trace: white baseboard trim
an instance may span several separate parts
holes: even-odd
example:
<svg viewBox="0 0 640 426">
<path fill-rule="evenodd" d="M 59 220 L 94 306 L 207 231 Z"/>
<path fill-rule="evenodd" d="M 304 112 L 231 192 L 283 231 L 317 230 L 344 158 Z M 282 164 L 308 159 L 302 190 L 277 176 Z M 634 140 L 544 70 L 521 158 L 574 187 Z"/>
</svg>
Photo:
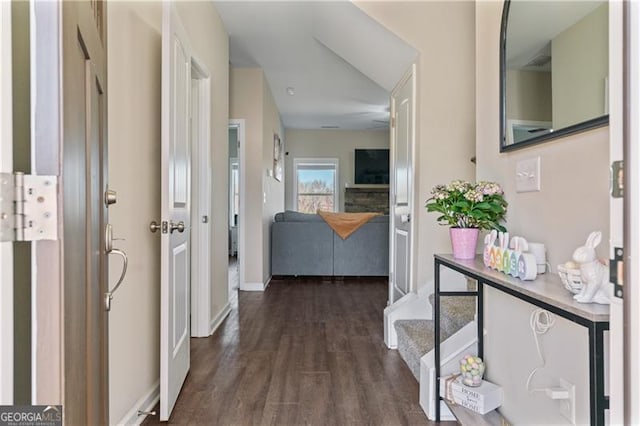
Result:
<svg viewBox="0 0 640 426">
<path fill-rule="evenodd" d="M 209 335 L 212 335 L 228 315 L 230 313 L 231 309 L 230 305 L 228 302 L 218 314 L 216 317 L 211 320 L 210 325 Z"/>
<path fill-rule="evenodd" d="M 138 411 L 148 412 L 153 410 L 160 398 L 160 385 L 158 379 L 152 386 L 150 390 L 136 402 L 130 410 L 125 414 L 123 418 L 116 423 L 118 425 L 140 425 L 146 417 L 146 415 L 138 415 Z"/>
<path fill-rule="evenodd" d="M 239 289 L 242 291 L 264 291 L 266 288 L 266 284 L 261 282 L 244 282 L 246 283 L 241 283 Z"/>
</svg>

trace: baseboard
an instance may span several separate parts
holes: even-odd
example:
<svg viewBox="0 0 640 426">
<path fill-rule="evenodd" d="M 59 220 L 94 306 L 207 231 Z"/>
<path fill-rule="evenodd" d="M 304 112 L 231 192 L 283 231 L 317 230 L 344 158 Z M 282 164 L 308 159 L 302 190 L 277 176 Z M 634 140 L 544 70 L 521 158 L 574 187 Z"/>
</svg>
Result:
<svg viewBox="0 0 640 426">
<path fill-rule="evenodd" d="M 147 412 L 152 411 L 159 401 L 160 397 L 160 386 L 159 380 L 154 383 L 149 391 L 135 403 L 131 409 L 125 415 L 121 420 L 116 423 L 118 425 L 139 425 L 144 421 L 147 416 L 138 414 L 139 411 Z"/>
<path fill-rule="evenodd" d="M 263 291 L 267 288 L 266 287 L 267 284 L 260 282 L 246 282 L 240 284 L 239 290 L 244 291 Z"/>
<path fill-rule="evenodd" d="M 212 335 L 224 320 L 230 312 L 231 308 L 229 303 L 227 303 L 214 319 L 211 320 L 210 325 L 209 335 Z"/>
</svg>

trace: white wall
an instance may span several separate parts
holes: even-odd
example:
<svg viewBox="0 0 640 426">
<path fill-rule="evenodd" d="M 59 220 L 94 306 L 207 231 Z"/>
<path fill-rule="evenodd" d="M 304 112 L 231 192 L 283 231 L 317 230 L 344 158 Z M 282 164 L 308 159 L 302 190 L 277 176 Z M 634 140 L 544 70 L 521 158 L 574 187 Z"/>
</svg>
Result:
<svg viewBox="0 0 640 426">
<path fill-rule="evenodd" d="M 285 203 L 286 209 L 295 210 L 295 205 L 293 195 L 293 162 L 295 158 L 339 158 L 339 211 L 344 211 L 344 188 L 348 185 L 353 186 L 354 180 L 354 149 L 389 148 L 389 130 L 366 130 L 362 131 L 348 130 L 320 129 L 315 130 L 287 129 L 285 133 L 287 143 L 284 151 L 289 153 L 285 158 Z"/>
<path fill-rule="evenodd" d="M 230 118 L 237 119 L 245 119 L 245 148 L 240 150 L 244 155 L 243 163 L 245 167 L 241 174 L 244 180 L 245 200 L 244 210 L 239 213 L 244 216 L 243 241 L 239 241 L 245 264 L 245 283 L 239 283 L 241 288 L 247 283 L 262 284 L 262 207 L 263 201 L 262 178 L 263 171 L 262 166 L 262 87 L 263 79 L 261 70 L 256 68 L 232 68 L 230 72 Z"/>
<path fill-rule="evenodd" d="M 245 282 L 240 284 L 240 290 L 264 288 L 270 277 L 270 227 L 274 214 L 284 208 L 284 182 L 279 182 L 269 175 L 273 168 L 273 149 L 274 133 L 279 134 L 286 148 L 286 144 L 279 114 L 262 70 L 258 68 L 232 68 L 230 75 L 230 117 L 234 119 L 245 119 L 245 149 L 240 151 L 244 154 L 244 168 L 241 172 L 245 180 L 245 208 L 240 214 L 245 216 L 244 221 L 243 240 L 240 244 L 245 264 Z"/>
<path fill-rule="evenodd" d="M 207 67 L 211 78 L 211 123 L 212 189 L 211 254 L 211 298 L 210 321 L 214 321 L 224 310 L 228 302 L 228 182 L 229 175 L 228 152 L 229 88 L 229 56 L 228 37 L 222 21 L 212 3 L 197 1 L 179 1 L 178 10 L 188 34 L 195 57 Z"/>
<path fill-rule="evenodd" d="M 598 249 L 599 256 L 604 258 L 608 255 L 609 213 L 608 188 L 608 127 L 601 128 L 510 153 L 499 154 L 499 37 L 502 2 L 477 2 L 476 8 L 476 125 L 477 179 L 494 180 L 503 184 L 509 204 L 507 226 L 511 233 L 525 236 L 531 241 L 546 243 L 550 262 L 553 267 L 569 259 L 574 249 L 584 243 L 589 232 L 595 230 L 603 230 L 603 246 Z M 532 346 L 532 337 L 528 324 L 531 306 L 489 291 L 485 300 L 486 338 L 488 377 L 504 387 L 505 395 L 504 412 L 511 423 L 542 424 L 561 421 L 555 403 L 543 397 L 526 395 L 521 371 L 529 371 L 538 365 L 537 356 Z M 587 382 L 587 346 L 582 331 L 559 318 L 557 323 L 544 338 L 544 353 L 550 366 L 540 378 L 553 381 L 559 377 L 564 377 L 575 383 L 579 407 L 585 407 L 588 396 Z M 518 159 L 541 156 L 541 192 L 516 194 L 515 189 L 515 166 Z M 519 355 L 517 365 L 512 354 L 515 349 Z"/>
<path fill-rule="evenodd" d="M 360 1 L 355 4 L 418 51 L 417 68 L 417 116 L 416 131 L 417 145 L 415 198 L 414 223 L 416 231 L 417 251 L 414 255 L 414 268 L 417 287 L 433 287 L 433 253 L 451 252 L 448 229 L 437 224 L 435 214 L 426 212 L 423 206 L 431 190 L 436 184 L 447 183 L 454 179 L 474 180 L 475 170 L 470 160 L 475 154 L 475 92 L 474 1 L 376 2 Z"/>
<path fill-rule="evenodd" d="M 552 105 L 551 72 L 540 72 L 516 70 L 508 70 L 506 78 L 506 90 L 509 95 L 509 99 L 506 105 L 506 115 L 507 119 L 527 120 L 538 121 L 552 121 Z"/>
<path fill-rule="evenodd" d="M 281 181 L 275 180 L 274 163 L 274 135 L 278 135 L 285 148 L 287 143 L 279 112 L 276 105 L 268 83 L 263 74 L 262 95 L 263 121 L 263 153 L 262 172 L 263 186 L 267 197 L 263 207 L 262 220 L 263 249 L 262 254 L 263 265 L 262 282 L 268 282 L 271 276 L 271 224 L 276 213 L 284 210 L 285 197 L 284 190 L 285 186 L 284 175 Z M 271 174 L 265 171 L 271 169 Z"/>
<path fill-rule="evenodd" d="M 571 27 L 561 33 L 552 40 L 552 71 L 553 109 L 553 127 L 557 129 L 605 114 L 605 79 L 608 75 L 608 5 L 606 1 L 604 4 Z"/>
<path fill-rule="evenodd" d="M 117 191 L 119 201 L 109 208 L 109 219 L 114 227 L 114 237 L 126 239 L 115 244 L 128 253 L 130 264 L 126 278 L 113 303 L 109 318 L 109 414 L 111 423 L 119 421 L 132 407 L 134 403 L 154 386 L 159 377 L 159 267 L 160 240 L 157 234 L 151 234 L 148 229 L 148 222 L 160 219 L 160 119 L 161 5 L 157 3 L 127 3 L 113 2 L 108 6 L 108 81 L 109 187 Z M 119 275 L 120 262 L 116 260 L 110 262 L 110 281 Z M 131 74 L 145 77 L 139 79 L 131 78 Z"/>
<path fill-rule="evenodd" d="M 150 220 L 160 220 L 160 162 L 161 44 L 162 2 L 112 2 L 108 8 L 108 41 L 109 187 L 118 192 L 118 202 L 109 208 L 109 220 L 113 224 L 115 236 L 126 239 L 115 243 L 129 254 L 129 269 L 124 283 L 114 300 L 109 320 L 110 423 L 122 421 L 125 414 L 149 407 L 136 406 L 136 401 L 155 390 L 159 377 L 160 238 L 158 234 L 150 234 L 148 227 Z M 227 301 L 227 203 L 228 137 L 227 132 L 228 110 L 228 39 L 218 15 L 211 4 L 203 2 L 183 2 L 178 8 L 196 55 L 212 74 L 212 123 L 211 130 L 213 165 L 212 272 L 212 318 L 216 317 Z M 120 262 L 112 261 L 110 271 L 111 280 L 119 274 Z"/>
</svg>

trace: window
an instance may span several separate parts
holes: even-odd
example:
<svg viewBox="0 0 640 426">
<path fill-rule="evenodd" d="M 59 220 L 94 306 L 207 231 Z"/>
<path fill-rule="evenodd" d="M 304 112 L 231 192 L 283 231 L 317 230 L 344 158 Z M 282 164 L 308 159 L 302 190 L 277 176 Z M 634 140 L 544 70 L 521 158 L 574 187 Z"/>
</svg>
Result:
<svg viewBox="0 0 640 426">
<path fill-rule="evenodd" d="M 294 159 L 294 199 L 296 210 L 300 212 L 309 213 L 315 213 L 318 209 L 330 211 L 338 211 L 338 159 L 312 158 L 306 159 Z"/>
<path fill-rule="evenodd" d="M 233 227 L 238 225 L 239 205 L 239 164 L 237 158 L 230 158 L 230 166 L 229 187 L 230 191 L 229 194 L 230 198 L 229 203 L 229 225 Z"/>
</svg>

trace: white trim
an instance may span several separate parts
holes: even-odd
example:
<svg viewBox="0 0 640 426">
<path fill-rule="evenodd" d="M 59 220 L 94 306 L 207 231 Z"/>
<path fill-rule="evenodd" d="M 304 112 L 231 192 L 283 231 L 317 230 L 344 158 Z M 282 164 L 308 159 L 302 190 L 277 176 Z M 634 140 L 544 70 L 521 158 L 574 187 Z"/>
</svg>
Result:
<svg viewBox="0 0 640 426">
<path fill-rule="evenodd" d="M 625 195 L 625 244 L 624 327 L 625 358 L 624 363 L 624 396 L 625 400 L 624 411 L 624 424 L 640 424 L 640 407 L 637 402 L 640 395 L 640 368 L 635 357 L 640 356 L 640 307 L 640 289 L 637 284 L 640 280 L 640 263 L 637 258 L 640 251 L 640 195 L 640 125 L 637 118 L 640 111 L 640 58 L 638 51 L 640 47 L 640 3 L 636 1 L 624 2 L 628 12 L 628 68 L 623 71 L 627 74 L 629 86 L 623 89 L 628 94 L 627 103 L 628 109 L 625 113 L 625 125 L 628 132 L 624 142 L 625 152 L 624 163 Z"/>
<path fill-rule="evenodd" d="M 623 159 L 623 80 L 623 23 L 623 2 L 612 1 L 609 5 L 609 98 L 609 112 L 610 116 L 609 127 L 609 153 L 611 162 Z M 610 310 L 609 356 L 604 358 L 609 368 L 609 424 L 613 425 L 622 424 L 630 424 L 623 421 L 624 413 L 624 380 L 623 313 L 623 301 L 617 297 L 611 297 Z M 624 203 L 622 199 L 611 198 L 609 204 L 610 258 L 613 258 L 613 247 L 622 247 L 624 243 L 623 219 Z"/>
<path fill-rule="evenodd" d="M 231 306 L 228 302 L 223 308 L 216 316 L 216 317 L 211 320 L 209 326 L 209 335 L 213 334 L 227 317 L 231 311 Z"/>
<path fill-rule="evenodd" d="M 240 145 L 238 150 L 239 164 L 240 198 L 239 205 L 238 242 L 238 263 L 239 285 L 241 289 L 245 280 L 246 272 L 246 262 L 244 249 L 245 245 L 245 240 L 244 231 L 246 228 L 245 208 L 246 204 L 246 179 L 245 174 L 246 166 L 245 119 L 229 119 L 229 126 L 236 126 L 238 130 L 238 140 Z"/>
<path fill-rule="evenodd" d="M 261 292 L 265 290 L 268 285 L 268 281 L 267 283 L 257 282 L 248 282 L 244 283 L 240 283 L 240 290 L 243 291 L 256 291 Z"/>
<path fill-rule="evenodd" d="M 31 110 L 32 142 L 31 146 L 32 174 L 61 176 L 63 127 L 62 108 L 62 5 L 58 2 L 31 1 L 31 36 Z M 64 403 L 64 299 L 63 245 L 64 241 L 63 214 L 59 211 L 58 222 L 60 239 L 56 241 L 39 241 L 32 244 L 32 404 L 60 404 Z M 60 182 L 58 190 L 58 204 L 60 210 L 63 205 L 62 195 L 64 182 Z"/>
<path fill-rule="evenodd" d="M 197 106 L 197 111 L 192 111 L 194 120 L 193 132 L 197 134 L 196 142 L 192 147 L 192 193 L 197 196 L 192 197 L 191 220 L 192 224 L 191 241 L 191 311 L 191 337 L 205 337 L 209 335 L 209 322 L 211 306 L 211 264 L 210 260 L 212 223 L 211 216 L 211 196 L 212 180 L 210 148 L 211 96 L 211 81 L 210 74 L 205 66 L 196 58 L 192 56 L 191 60 L 193 97 L 192 106 Z M 209 217 L 208 223 L 202 223 L 201 216 Z"/>
<path fill-rule="evenodd" d="M 296 211 L 299 211 L 297 203 L 298 202 L 297 191 L 298 185 L 297 172 L 299 164 L 320 165 L 332 165 L 335 171 L 334 188 L 334 211 L 337 212 L 340 210 L 340 195 L 339 180 L 340 176 L 339 171 L 339 158 L 312 157 L 308 157 L 306 158 L 293 158 L 293 182 L 292 186 L 293 198 L 293 204 Z"/>
<path fill-rule="evenodd" d="M 137 400 L 130 410 L 115 424 L 120 425 L 139 425 L 144 421 L 147 416 L 138 414 L 138 411 L 149 412 L 156 406 L 160 398 L 160 390 L 159 379 L 152 386 L 147 393 Z"/>
<path fill-rule="evenodd" d="M 0 243 L 0 405 L 9 405 L 13 403 L 13 377 L 14 371 L 13 352 L 14 348 L 13 338 L 13 244 L 9 242 Z M 9 173 L 13 171 L 12 152 L 13 145 L 12 130 L 12 78 L 11 21 L 11 2 L 4 1 L 0 3 L 0 171 Z"/>
</svg>

